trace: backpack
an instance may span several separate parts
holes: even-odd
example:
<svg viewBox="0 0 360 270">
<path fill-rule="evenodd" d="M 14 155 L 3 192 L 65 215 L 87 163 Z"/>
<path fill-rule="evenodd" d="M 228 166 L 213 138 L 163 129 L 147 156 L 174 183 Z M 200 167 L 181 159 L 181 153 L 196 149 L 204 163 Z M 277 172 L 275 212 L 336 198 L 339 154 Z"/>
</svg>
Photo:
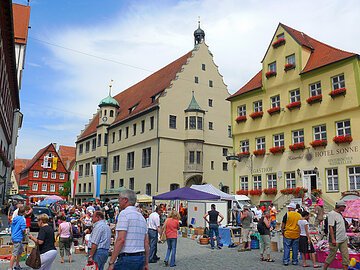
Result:
<svg viewBox="0 0 360 270">
<path fill-rule="evenodd" d="M 265 235 L 265 225 L 263 221 L 259 221 L 257 225 L 257 229 L 260 235 Z"/>
</svg>

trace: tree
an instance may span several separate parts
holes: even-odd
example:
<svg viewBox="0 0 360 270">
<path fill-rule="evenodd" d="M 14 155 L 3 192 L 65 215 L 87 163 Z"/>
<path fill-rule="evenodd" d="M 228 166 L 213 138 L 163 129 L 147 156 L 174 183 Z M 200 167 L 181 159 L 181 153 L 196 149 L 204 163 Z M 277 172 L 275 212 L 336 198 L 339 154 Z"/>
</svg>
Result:
<svg viewBox="0 0 360 270">
<path fill-rule="evenodd" d="M 63 188 L 64 189 L 59 190 L 59 194 L 62 196 L 65 196 L 66 197 L 70 195 L 71 187 L 71 181 L 68 181 L 64 183 Z"/>
</svg>

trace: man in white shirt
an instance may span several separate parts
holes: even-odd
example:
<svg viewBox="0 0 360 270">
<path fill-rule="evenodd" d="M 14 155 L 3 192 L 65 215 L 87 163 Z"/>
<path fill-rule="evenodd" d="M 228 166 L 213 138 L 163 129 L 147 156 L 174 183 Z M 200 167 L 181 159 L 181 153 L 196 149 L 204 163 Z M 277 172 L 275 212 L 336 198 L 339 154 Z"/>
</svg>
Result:
<svg viewBox="0 0 360 270">
<path fill-rule="evenodd" d="M 158 206 L 155 211 L 155 212 L 151 213 L 148 219 L 148 233 L 150 245 L 149 263 L 155 263 L 161 258 L 157 256 L 157 247 L 158 237 L 159 233 L 161 236 L 160 217 L 162 211 L 161 207 Z"/>
<path fill-rule="evenodd" d="M 254 210 L 255 215 L 255 219 L 258 221 L 260 220 L 263 214 L 262 210 L 261 209 L 259 204 L 256 208 L 255 212 Z"/>
</svg>

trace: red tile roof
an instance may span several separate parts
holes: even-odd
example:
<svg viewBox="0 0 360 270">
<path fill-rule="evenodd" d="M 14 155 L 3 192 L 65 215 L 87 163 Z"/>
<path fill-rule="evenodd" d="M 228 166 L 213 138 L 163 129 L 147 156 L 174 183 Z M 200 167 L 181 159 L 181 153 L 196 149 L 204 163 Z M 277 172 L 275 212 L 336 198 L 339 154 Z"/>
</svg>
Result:
<svg viewBox="0 0 360 270">
<path fill-rule="evenodd" d="M 15 159 L 14 164 L 14 172 L 17 183 L 19 183 L 20 176 L 20 172 L 25 168 L 27 163 L 32 160 L 28 159 Z"/>
<path fill-rule="evenodd" d="M 188 58 L 192 56 L 192 50 L 184 55 L 136 84 L 121 92 L 114 97 L 118 102 L 120 106 L 119 113 L 114 121 L 113 125 L 144 111 L 149 109 L 157 105 L 157 101 L 152 103 L 152 97 L 156 95 L 170 86 L 172 80 L 174 80 L 176 75 L 181 69 L 184 64 L 186 64 Z M 97 113 L 93 118 L 90 123 L 80 135 L 78 141 L 94 134 L 99 123 L 99 118 Z M 136 106 L 134 110 L 129 113 L 129 109 Z"/>
<path fill-rule="evenodd" d="M 226 99 L 229 100 L 232 98 L 237 96 L 251 91 L 262 87 L 262 70 L 260 70 L 252 79 L 236 92 Z"/>
<path fill-rule="evenodd" d="M 29 22 L 30 16 L 30 6 L 26 6 L 18 4 L 14 4 L 12 5 L 13 11 L 14 31 L 15 44 L 16 43 L 25 44 L 27 43 L 28 31 Z"/>
<path fill-rule="evenodd" d="M 311 54 L 304 68 L 300 73 L 301 74 L 314 70 L 339 61 L 344 60 L 348 58 L 358 56 L 357 54 L 344 51 L 330 46 L 314 39 L 310 37 L 304 33 L 296 30 L 281 23 L 277 27 L 282 26 L 286 32 L 290 34 L 293 39 L 300 45 L 308 48 L 311 50 Z M 246 84 L 235 93 L 230 96 L 228 100 L 245 93 L 262 87 L 262 71 L 260 71 Z"/>
<path fill-rule="evenodd" d="M 42 155 L 48 148 L 51 144 L 39 150 L 35 156 L 28 162 L 27 162 L 26 166 L 20 173 L 20 174 L 29 170 L 34 164 Z"/>
<path fill-rule="evenodd" d="M 66 146 L 60 145 L 58 153 L 60 157 L 66 168 L 67 169 L 69 170 L 70 167 L 73 162 L 74 160 L 75 162 L 76 152 L 76 147 Z"/>
</svg>

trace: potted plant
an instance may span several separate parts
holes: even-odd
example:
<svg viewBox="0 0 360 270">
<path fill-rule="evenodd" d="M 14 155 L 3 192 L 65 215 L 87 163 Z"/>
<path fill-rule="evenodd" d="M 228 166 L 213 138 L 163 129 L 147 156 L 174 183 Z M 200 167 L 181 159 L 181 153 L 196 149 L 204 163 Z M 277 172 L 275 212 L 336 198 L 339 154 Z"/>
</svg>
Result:
<svg viewBox="0 0 360 270">
<path fill-rule="evenodd" d="M 263 190 L 264 194 L 269 195 L 276 195 L 277 193 L 277 189 L 275 188 L 268 188 Z"/>
<path fill-rule="evenodd" d="M 276 76 L 277 72 L 276 74 L 276 71 L 269 71 L 267 72 L 266 72 L 265 76 L 267 77 L 265 78 L 269 78 L 275 76 Z"/>
<path fill-rule="evenodd" d="M 295 108 L 300 108 L 301 106 L 301 101 L 295 101 L 297 102 L 293 102 L 287 105 L 286 107 L 290 110 L 297 109 Z"/>
<path fill-rule="evenodd" d="M 337 89 L 333 90 L 328 94 L 333 98 L 341 95 L 345 96 L 346 92 L 346 88 L 339 88 Z"/>
<path fill-rule="evenodd" d="M 312 104 L 317 103 L 322 101 L 322 94 L 318 95 L 309 97 L 306 101 L 307 101 L 307 103 L 311 105 Z"/>
<path fill-rule="evenodd" d="M 250 152 L 248 151 L 243 151 L 245 152 L 241 152 L 237 154 L 239 157 L 248 156 L 250 155 Z"/>
<path fill-rule="evenodd" d="M 281 193 L 285 195 L 288 195 L 293 194 L 294 190 L 293 188 L 288 188 L 280 190 Z"/>
<path fill-rule="evenodd" d="M 269 150 L 272 154 L 283 153 L 285 149 L 284 146 L 276 146 L 269 149 Z"/>
<path fill-rule="evenodd" d="M 305 146 L 304 142 L 299 142 L 301 143 L 296 143 L 292 145 L 289 145 L 289 147 L 291 151 L 302 150 L 306 147 Z"/>
<path fill-rule="evenodd" d="M 353 139 L 351 135 L 346 135 L 344 136 L 335 136 L 333 139 L 333 141 L 337 144 L 347 143 L 351 143 Z"/>
<path fill-rule="evenodd" d="M 272 44 L 273 48 L 277 48 L 285 44 L 286 42 L 285 38 L 280 38 L 278 39 L 274 42 Z"/>
<path fill-rule="evenodd" d="M 312 189 L 311 192 L 312 195 L 316 197 L 322 195 L 322 190 L 320 189 Z"/>
<path fill-rule="evenodd" d="M 259 112 L 254 112 L 250 114 L 250 116 L 252 119 L 261 118 L 263 115 L 263 111 L 257 111 Z"/>
<path fill-rule="evenodd" d="M 238 123 L 243 122 L 245 122 L 247 119 L 246 115 L 242 115 L 244 116 L 239 116 L 234 120 Z"/>
<path fill-rule="evenodd" d="M 306 188 L 300 187 L 296 187 L 293 192 L 293 195 L 298 198 L 303 198 L 305 194 L 308 190 Z"/>
<path fill-rule="evenodd" d="M 286 65 L 285 63 L 284 69 L 287 73 L 288 70 L 294 69 L 296 65 L 292 63 L 287 63 Z"/>
<path fill-rule="evenodd" d="M 250 195 L 255 196 L 261 196 L 262 192 L 262 190 L 260 189 L 252 189 L 254 190 L 250 190 L 249 193 Z"/>
<path fill-rule="evenodd" d="M 248 195 L 249 193 L 249 191 L 247 190 L 240 190 L 236 191 L 236 194 L 239 195 Z"/>
<path fill-rule="evenodd" d="M 327 144 L 327 140 L 315 140 L 309 144 L 314 148 L 319 147 L 325 147 Z"/>
<path fill-rule="evenodd" d="M 257 149 L 259 150 L 254 150 L 253 153 L 255 156 L 264 156 L 266 151 L 265 149 Z"/>
<path fill-rule="evenodd" d="M 275 114 L 276 113 L 280 113 L 281 108 L 278 106 L 276 107 L 274 107 L 267 110 L 267 112 L 271 115 Z"/>
</svg>

